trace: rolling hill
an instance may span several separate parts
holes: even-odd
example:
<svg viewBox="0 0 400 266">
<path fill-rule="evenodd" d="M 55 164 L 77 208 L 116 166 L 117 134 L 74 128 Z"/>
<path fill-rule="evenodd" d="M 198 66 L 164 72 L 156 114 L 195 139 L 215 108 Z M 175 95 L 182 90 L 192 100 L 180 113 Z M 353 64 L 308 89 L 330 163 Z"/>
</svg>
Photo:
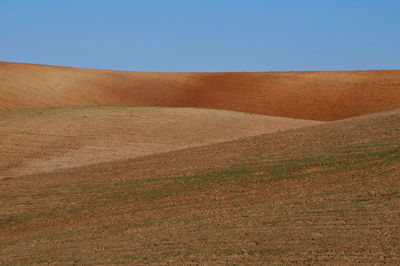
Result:
<svg viewBox="0 0 400 266">
<path fill-rule="evenodd" d="M 0 184 L 1 205 L 0 228 L 0 260 L 1 264 L 28 263 L 51 263 L 112 264 L 147 263 L 254 264 L 272 263 L 277 264 L 299 263 L 306 264 L 362 264 L 399 263 L 400 184 L 400 110 L 376 114 L 308 127 L 250 137 L 245 139 L 156 154 L 134 159 L 110 162 L 3 180 Z"/>
<path fill-rule="evenodd" d="M 366 114 L 394 109 L 400 107 L 400 71 L 363 71 L 341 72 L 297 72 L 263 73 L 157 73 L 110 71 L 0 62 L 0 109 L 103 105 L 122 106 L 157 106 L 180 107 L 196 107 L 229 110 L 275 116 L 324 121 L 336 120 Z"/>
<path fill-rule="evenodd" d="M 400 80 L 400 71 L 233 73 L 157 73 L 110 71 L 0 62 L 0 265 L 37 264 L 248 264 L 400 264 Z"/>
<path fill-rule="evenodd" d="M 187 108 L 133 107 L 67 107 L 59 108 L 24 109 L 11 111 L 0 111 L 0 177 L 15 177 L 20 175 L 51 171 L 59 169 L 132 158 L 157 153 L 227 141 L 255 135 L 320 124 L 321 122 L 305 120 L 275 117 L 209 109 Z"/>
</svg>

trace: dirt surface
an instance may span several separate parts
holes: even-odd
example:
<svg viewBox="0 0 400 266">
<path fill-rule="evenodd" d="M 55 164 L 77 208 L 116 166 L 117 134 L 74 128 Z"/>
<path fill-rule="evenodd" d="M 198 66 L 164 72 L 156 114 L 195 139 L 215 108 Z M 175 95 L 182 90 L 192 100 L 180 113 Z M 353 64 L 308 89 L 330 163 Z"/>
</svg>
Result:
<svg viewBox="0 0 400 266">
<path fill-rule="evenodd" d="M 390 112 L 382 113 L 309 127 L 262 135 L 234 141 L 152 155 L 131 160 L 123 160 L 0 181 L 0 264 L 52 264 L 153 264 L 292 264 L 400 264 L 400 218 L 400 110 Z"/>
<path fill-rule="evenodd" d="M 192 147 L 227 141 L 245 137 L 295 128 L 320 124 L 322 122 L 248 114 L 236 112 L 206 109 L 191 108 L 123 107 L 75 107 L 68 108 L 30 109 L 11 111 L 0 111 L 0 177 L 9 177 L 73 167 L 123 159 L 127 159 L 151 154 Z"/>
<path fill-rule="evenodd" d="M 392 109 L 400 107 L 400 71 L 364 71 L 342 72 L 293 72 L 259 73 L 159 73 L 107 71 L 0 62 L 0 109 L 17 108 L 68 106 L 109 105 L 141 106 L 200 107 L 229 110 L 277 116 L 326 121 L 345 118 Z"/>
<path fill-rule="evenodd" d="M 124 264 L 254 264 L 400 264 L 400 108 L 400 71 L 241 73 L 156 73 L 105 71 L 0 62 L 0 265 L 57 264 L 111 265 Z M 132 107 L 145 105 L 175 107 Z"/>
</svg>

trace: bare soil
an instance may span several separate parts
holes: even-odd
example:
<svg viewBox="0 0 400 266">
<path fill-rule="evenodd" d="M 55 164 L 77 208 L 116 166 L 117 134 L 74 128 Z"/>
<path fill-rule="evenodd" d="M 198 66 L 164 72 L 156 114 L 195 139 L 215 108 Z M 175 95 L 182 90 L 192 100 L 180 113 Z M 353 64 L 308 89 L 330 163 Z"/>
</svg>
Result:
<svg viewBox="0 0 400 266">
<path fill-rule="evenodd" d="M 400 185 L 400 110 L 321 124 L 316 126 L 261 135 L 233 141 L 151 155 L 135 159 L 110 162 L 9 179 L 0 181 L 0 263 L 5 264 L 73 264 L 293 264 L 387 264 L 398 265 L 400 261 Z"/>
<path fill-rule="evenodd" d="M 230 110 L 276 116 L 325 121 L 334 120 L 400 108 L 400 71 L 300 72 L 246 73 L 156 73 L 95 70 L 0 62 L 0 109 L 42 107 L 103 105 L 142 106 L 197 107 Z"/>
<path fill-rule="evenodd" d="M 321 122 L 241 113 L 228 111 L 192 108 L 122 107 L 75 107 L 69 108 L 29 109 L 10 111 L 0 111 L 0 178 L 43 172 L 116 160 L 133 158 L 151 154 L 227 141 L 255 135 L 320 124 Z"/>
<path fill-rule="evenodd" d="M 108 71 L 0 62 L 0 265 L 57 264 L 111 265 L 122 264 L 339 264 L 400 264 L 400 108 L 400 71 L 240 73 L 157 73 Z"/>
</svg>

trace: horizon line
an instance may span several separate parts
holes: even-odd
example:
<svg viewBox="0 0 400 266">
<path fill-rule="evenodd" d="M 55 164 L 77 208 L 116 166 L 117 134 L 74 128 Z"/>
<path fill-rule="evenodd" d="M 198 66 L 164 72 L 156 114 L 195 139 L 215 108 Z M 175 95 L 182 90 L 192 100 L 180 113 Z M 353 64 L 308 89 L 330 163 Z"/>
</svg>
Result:
<svg viewBox="0 0 400 266">
<path fill-rule="evenodd" d="M 177 73 L 175 74 L 184 73 L 191 73 L 208 74 L 219 73 L 223 74 L 232 73 L 281 73 L 302 72 L 357 72 L 380 71 L 400 71 L 400 69 L 385 68 L 379 69 L 357 69 L 345 70 L 341 69 L 329 70 L 276 70 L 254 71 L 158 71 L 136 70 L 129 70 L 113 69 L 99 68 L 87 67 L 64 65 L 47 64 L 27 62 L 5 61 L 1 60 L 0 63 L 18 64 L 27 65 L 41 66 L 50 67 L 56 67 L 73 69 L 92 70 L 106 71 L 121 72 L 126 72 L 149 73 L 166 73 L 164 74 L 172 73 L 170 74 Z"/>
</svg>

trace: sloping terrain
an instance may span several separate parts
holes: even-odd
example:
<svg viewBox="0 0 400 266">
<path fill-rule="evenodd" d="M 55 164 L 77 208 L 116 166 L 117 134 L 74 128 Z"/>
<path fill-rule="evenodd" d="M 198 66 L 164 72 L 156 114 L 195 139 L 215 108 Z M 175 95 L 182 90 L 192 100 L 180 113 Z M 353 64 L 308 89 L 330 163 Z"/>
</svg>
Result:
<svg viewBox="0 0 400 266">
<path fill-rule="evenodd" d="M 157 153 L 232 140 L 245 137 L 295 128 L 320 124 L 321 122 L 240 113 L 236 112 L 206 109 L 184 108 L 138 107 L 76 107 L 72 108 L 26 109 L 11 111 L 0 111 L 0 178 L 50 171 L 62 168 L 66 168 L 131 158 Z"/>
<path fill-rule="evenodd" d="M 400 264 L 400 108 L 400 71 L 241 73 L 157 73 L 108 71 L 0 62 L 0 265 L 29 264 L 261 264 Z"/>
<path fill-rule="evenodd" d="M 387 263 L 396 265 L 400 264 L 400 185 L 400 110 L 376 114 L 304 128 L 262 135 L 234 141 L 152 155 L 130 160 L 123 160 L 0 181 L 0 264 L 62 263 L 103 264 L 141 263 L 264 264 L 268 263 L 337 264 L 378 264 Z"/>
<path fill-rule="evenodd" d="M 196 107 L 230 110 L 276 116 L 326 121 L 345 118 L 392 109 L 400 107 L 400 71 L 364 71 L 342 72 L 292 72 L 270 73 L 157 73 L 110 71 L 95 70 L 0 62 L 0 109 L 15 108 L 100 105 Z"/>
</svg>

